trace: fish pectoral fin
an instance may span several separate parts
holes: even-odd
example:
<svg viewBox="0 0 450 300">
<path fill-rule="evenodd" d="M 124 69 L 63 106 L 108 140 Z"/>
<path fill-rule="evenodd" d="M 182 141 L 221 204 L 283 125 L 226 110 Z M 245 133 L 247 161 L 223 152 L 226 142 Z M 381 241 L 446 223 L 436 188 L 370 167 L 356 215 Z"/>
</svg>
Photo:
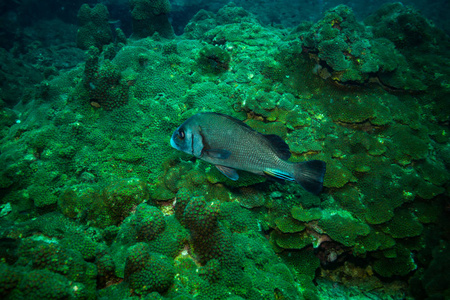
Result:
<svg viewBox="0 0 450 300">
<path fill-rule="evenodd" d="M 231 154 L 231 152 L 227 150 L 221 149 L 209 149 L 205 150 L 205 152 L 209 157 L 219 159 L 227 159 Z"/>
<path fill-rule="evenodd" d="M 275 169 L 266 169 L 262 172 L 266 175 L 273 178 L 278 179 L 290 181 L 295 181 L 295 178 L 291 175 L 283 171 Z"/>
<path fill-rule="evenodd" d="M 224 166 L 218 165 L 216 165 L 217 169 L 224 175 L 230 179 L 234 181 L 238 180 L 239 178 L 239 176 L 236 170 L 232 168 Z"/>
</svg>

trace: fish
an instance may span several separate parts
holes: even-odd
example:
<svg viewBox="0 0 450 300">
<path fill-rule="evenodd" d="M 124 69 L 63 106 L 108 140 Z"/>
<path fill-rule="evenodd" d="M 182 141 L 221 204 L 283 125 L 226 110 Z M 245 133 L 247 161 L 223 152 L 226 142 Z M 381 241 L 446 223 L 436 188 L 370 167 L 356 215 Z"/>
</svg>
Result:
<svg viewBox="0 0 450 300">
<path fill-rule="evenodd" d="M 289 181 L 298 183 L 307 191 L 317 195 L 322 191 L 324 178 L 326 170 L 326 162 L 319 160 L 313 160 L 295 163 L 287 161 L 291 155 L 289 147 L 280 136 L 262 134 L 253 129 L 242 121 L 227 115 L 213 112 L 203 112 L 194 115 L 181 124 L 173 133 L 170 140 L 171 146 L 178 150 L 192 155 L 216 166 L 223 175 L 234 181 L 239 180 L 239 175 L 236 170 L 241 170 L 260 175 L 282 182 Z"/>
</svg>

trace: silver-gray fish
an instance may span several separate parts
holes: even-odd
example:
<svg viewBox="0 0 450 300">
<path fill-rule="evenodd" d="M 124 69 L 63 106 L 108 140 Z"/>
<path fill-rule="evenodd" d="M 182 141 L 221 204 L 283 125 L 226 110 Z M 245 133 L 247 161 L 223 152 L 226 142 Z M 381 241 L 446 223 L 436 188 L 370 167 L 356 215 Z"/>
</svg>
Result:
<svg viewBox="0 0 450 300">
<path fill-rule="evenodd" d="M 237 180 L 239 176 L 235 169 L 242 170 L 280 180 L 295 181 L 308 191 L 318 195 L 322 189 L 326 166 L 325 161 L 315 160 L 297 163 L 287 162 L 291 154 L 288 146 L 278 135 L 265 135 L 256 131 L 243 122 L 227 115 L 210 112 L 196 114 L 188 119 L 175 130 L 170 141 L 172 147 L 176 149 L 193 155 L 198 158 L 215 165 L 219 171 L 232 180 Z"/>
</svg>

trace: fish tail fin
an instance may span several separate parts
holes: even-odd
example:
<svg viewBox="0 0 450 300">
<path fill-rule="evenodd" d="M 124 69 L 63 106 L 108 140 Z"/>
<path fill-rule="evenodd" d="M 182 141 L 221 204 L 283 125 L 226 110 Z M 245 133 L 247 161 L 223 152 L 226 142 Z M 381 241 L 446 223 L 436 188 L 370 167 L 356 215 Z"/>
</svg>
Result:
<svg viewBox="0 0 450 300">
<path fill-rule="evenodd" d="M 324 161 L 316 160 L 309 161 L 298 163 L 294 165 L 294 170 L 293 174 L 296 182 L 300 184 L 304 189 L 316 195 L 320 193 L 323 187 L 323 182 L 326 169 L 326 164 Z"/>
</svg>

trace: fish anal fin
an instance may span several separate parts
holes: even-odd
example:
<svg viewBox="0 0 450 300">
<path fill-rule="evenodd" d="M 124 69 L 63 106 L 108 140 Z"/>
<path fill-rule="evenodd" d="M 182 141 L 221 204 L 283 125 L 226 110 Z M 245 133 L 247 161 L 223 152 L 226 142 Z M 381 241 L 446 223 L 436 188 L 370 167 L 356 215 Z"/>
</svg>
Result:
<svg viewBox="0 0 450 300">
<path fill-rule="evenodd" d="M 234 181 L 238 180 L 239 178 L 239 176 L 236 170 L 232 168 L 224 166 L 218 165 L 216 165 L 217 169 L 224 175 L 230 179 Z"/>
<path fill-rule="evenodd" d="M 291 175 L 283 171 L 275 169 L 266 169 L 262 172 L 267 176 L 274 178 L 272 179 L 280 180 L 295 181 L 295 178 Z"/>
</svg>

